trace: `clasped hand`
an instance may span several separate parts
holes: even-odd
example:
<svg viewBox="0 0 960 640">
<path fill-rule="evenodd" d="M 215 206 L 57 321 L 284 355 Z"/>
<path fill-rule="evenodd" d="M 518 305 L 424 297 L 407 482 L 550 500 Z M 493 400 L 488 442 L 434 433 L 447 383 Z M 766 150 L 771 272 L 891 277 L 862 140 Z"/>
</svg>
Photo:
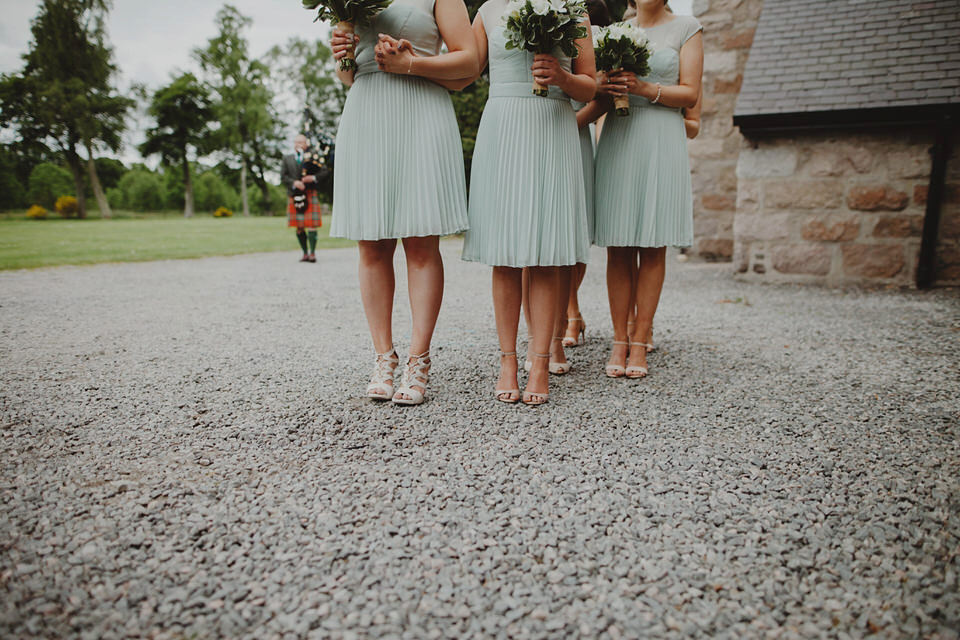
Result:
<svg viewBox="0 0 960 640">
<path fill-rule="evenodd" d="M 378 42 L 374 49 L 376 61 L 380 70 L 391 73 L 406 74 L 410 72 L 413 60 L 416 56 L 410 42 L 405 39 L 396 39 L 386 34 L 379 34 Z"/>
<path fill-rule="evenodd" d="M 566 72 L 560 65 L 556 57 L 549 54 L 535 54 L 532 66 L 533 78 L 539 84 L 544 86 L 553 85 L 559 85 L 563 82 Z"/>
<path fill-rule="evenodd" d="M 610 95 L 616 97 L 623 96 L 629 94 L 639 94 L 641 84 L 634 73 L 620 69 L 609 72 L 604 72 L 597 75 L 597 93 Z"/>
</svg>

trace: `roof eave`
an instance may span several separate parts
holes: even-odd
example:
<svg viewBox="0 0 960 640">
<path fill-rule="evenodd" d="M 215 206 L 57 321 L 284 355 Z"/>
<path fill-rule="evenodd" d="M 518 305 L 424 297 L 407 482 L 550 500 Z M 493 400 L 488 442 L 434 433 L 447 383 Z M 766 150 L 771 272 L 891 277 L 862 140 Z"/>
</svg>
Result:
<svg viewBox="0 0 960 640">
<path fill-rule="evenodd" d="M 953 119 L 960 117 L 960 103 L 935 104 L 839 110 L 777 113 L 766 113 L 746 115 L 733 115 L 733 122 L 745 136 L 839 128 L 848 129 L 873 129 L 894 126 L 923 126 L 941 122 L 946 118 Z"/>
</svg>

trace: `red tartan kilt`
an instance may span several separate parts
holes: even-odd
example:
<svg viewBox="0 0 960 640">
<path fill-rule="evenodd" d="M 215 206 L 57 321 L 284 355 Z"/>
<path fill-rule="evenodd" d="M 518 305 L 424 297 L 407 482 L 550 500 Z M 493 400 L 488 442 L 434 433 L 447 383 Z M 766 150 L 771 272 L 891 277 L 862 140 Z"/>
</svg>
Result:
<svg viewBox="0 0 960 640">
<path fill-rule="evenodd" d="M 322 227 L 321 208 L 316 192 L 309 191 L 306 211 L 302 213 L 298 214 L 295 210 L 292 197 L 288 197 L 288 227 L 298 227 L 313 228 Z"/>
</svg>

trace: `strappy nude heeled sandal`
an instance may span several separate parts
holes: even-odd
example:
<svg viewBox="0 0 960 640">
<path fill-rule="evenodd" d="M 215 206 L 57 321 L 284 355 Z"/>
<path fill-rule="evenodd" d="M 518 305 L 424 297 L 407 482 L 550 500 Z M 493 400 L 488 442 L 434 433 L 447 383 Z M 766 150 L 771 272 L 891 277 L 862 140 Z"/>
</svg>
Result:
<svg viewBox="0 0 960 640">
<path fill-rule="evenodd" d="M 566 335 L 562 338 L 562 345 L 565 347 L 573 347 L 585 343 L 585 329 L 586 325 L 581 316 L 568 318 L 567 323 Z M 573 332 L 572 337 L 570 334 L 571 325 L 576 323 L 576 328 Z"/>
<path fill-rule="evenodd" d="M 369 383 L 366 389 L 366 395 L 370 398 L 377 400 L 390 400 L 393 395 L 394 386 L 393 383 L 394 372 L 399 362 L 395 349 L 391 348 L 388 352 L 380 353 L 376 354 L 376 360 L 374 366 L 374 370 Z"/>
<path fill-rule="evenodd" d="M 625 365 L 613 364 L 608 363 L 605 367 L 605 373 L 607 377 L 616 378 L 623 377 L 625 374 Z M 614 340 L 612 345 L 625 345 L 629 346 L 629 343 L 624 341 L 618 341 Z"/>
<path fill-rule="evenodd" d="M 648 366 L 628 365 L 625 369 L 624 375 L 628 378 L 635 379 L 646 377 L 648 374 Z M 636 342 L 629 342 L 630 346 L 639 346 L 645 348 L 647 353 L 649 353 L 653 345 L 648 343 Z"/>
<path fill-rule="evenodd" d="M 563 375 L 569 372 L 571 368 L 571 365 L 569 361 L 565 362 L 551 362 L 548 365 L 548 370 L 550 374 L 559 375 Z M 552 339 L 555 341 L 560 341 L 560 348 L 563 349 L 563 336 L 556 336 Z"/>
<path fill-rule="evenodd" d="M 423 403 L 427 386 L 431 362 L 428 351 L 418 355 L 410 355 L 402 376 L 401 385 L 393 395 L 393 403 L 401 405 L 418 405 Z M 423 391 L 417 390 L 414 386 L 421 387 Z"/>
<path fill-rule="evenodd" d="M 514 388 L 512 389 L 495 389 L 494 393 L 497 400 L 509 404 L 516 404 L 520 399 L 520 388 Z M 518 352 L 514 351 L 515 352 L 501 352 L 500 357 L 501 360 L 506 357 L 516 357 Z"/>
<path fill-rule="evenodd" d="M 525 404 L 531 406 L 537 406 L 547 403 L 549 392 L 536 392 L 524 390 L 521 401 Z M 534 358 L 544 358 L 549 359 L 550 355 L 549 353 L 545 354 L 534 354 Z"/>
</svg>

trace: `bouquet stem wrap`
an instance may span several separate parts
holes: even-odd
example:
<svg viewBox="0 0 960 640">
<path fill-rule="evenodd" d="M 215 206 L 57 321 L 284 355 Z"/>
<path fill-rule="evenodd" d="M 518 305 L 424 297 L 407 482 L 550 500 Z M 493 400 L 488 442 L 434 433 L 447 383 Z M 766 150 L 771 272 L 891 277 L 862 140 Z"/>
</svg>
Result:
<svg viewBox="0 0 960 640">
<path fill-rule="evenodd" d="M 629 115 L 629 96 L 623 95 L 625 96 L 618 96 L 614 98 L 614 104 L 617 116 L 624 116 Z"/>
</svg>

